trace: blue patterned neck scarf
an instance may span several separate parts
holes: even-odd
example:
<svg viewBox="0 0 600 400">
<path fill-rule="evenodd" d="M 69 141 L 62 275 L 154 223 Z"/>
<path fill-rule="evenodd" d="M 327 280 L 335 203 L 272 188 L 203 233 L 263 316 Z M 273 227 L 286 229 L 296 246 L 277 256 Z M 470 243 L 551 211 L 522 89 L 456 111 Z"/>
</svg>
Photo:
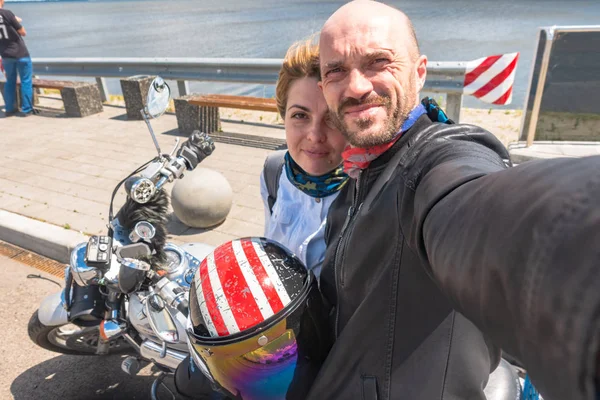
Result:
<svg viewBox="0 0 600 400">
<path fill-rule="evenodd" d="M 329 196 L 339 191 L 346 184 L 348 177 L 343 171 L 343 165 L 341 164 L 336 168 L 328 173 L 320 176 L 312 176 L 308 174 L 293 160 L 288 151 L 285 155 L 285 168 L 286 174 L 290 182 L 297 188 L 308 195 L 315 198 L 321 198 Z"/>
</svg>

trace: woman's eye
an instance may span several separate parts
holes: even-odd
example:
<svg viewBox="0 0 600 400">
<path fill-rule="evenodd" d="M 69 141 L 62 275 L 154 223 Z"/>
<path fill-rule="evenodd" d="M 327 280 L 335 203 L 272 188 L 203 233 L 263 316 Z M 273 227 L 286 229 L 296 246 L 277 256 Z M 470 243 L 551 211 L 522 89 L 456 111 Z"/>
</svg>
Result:
<svg viewBox="0 0 600 400">
<path fill-rule="evenodd" d="M 308 117 L 309 116 L 305 113 L 299 112 L 298 113 L 294 113 L 292 116 L 293 119 L 307 119 Z"/>
</svg>

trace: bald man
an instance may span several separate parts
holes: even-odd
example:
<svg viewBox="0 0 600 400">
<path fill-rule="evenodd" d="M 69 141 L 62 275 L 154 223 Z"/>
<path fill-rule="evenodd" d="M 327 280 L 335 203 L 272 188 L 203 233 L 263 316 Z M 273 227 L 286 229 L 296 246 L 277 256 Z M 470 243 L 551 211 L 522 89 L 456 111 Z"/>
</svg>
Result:
<svg viewBox="0 0 600 400">
<path fill-rule="evenodd" d="M 312 389 L 310 399 L 386 399 L 431 400 L 484 399 L 489 373 L 497 367 L 502 348 L 522 361 L 546 399 L 595 399 L 600 323 L 600 157 L 530 162 L 511 169 L 508 152 L 492 134 L 477 126 L 431 122 L 418 100 L 425 81 L 427 58 L 420 53 L 411 22 L 401 11 L 373 1 L 352 1 L 335 12 L 323 26 L 320 40 L 321 86 L 334 121 L 353 146 L 344 152 L 345 170 L 355 179 L 342 190 L 329 212 L 326 256 L 320 283 L 324 295 L 332 305 L 331 317 L 336 341 Z M 510 380 L 505 389 L 514 388 Z"/>
</svg>

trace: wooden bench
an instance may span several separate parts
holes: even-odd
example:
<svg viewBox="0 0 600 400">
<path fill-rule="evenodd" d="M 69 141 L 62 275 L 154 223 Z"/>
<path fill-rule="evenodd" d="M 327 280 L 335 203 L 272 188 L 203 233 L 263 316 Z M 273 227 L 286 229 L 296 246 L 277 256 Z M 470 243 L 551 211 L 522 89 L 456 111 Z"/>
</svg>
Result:
<svg viewBox="0 0 600 400">
<path fill-rule="evenodd" d="M 276 100 L 271 98 L 261 98 L 245 96 L 222 95 L 211 94 L 207 95 L 196 96 L 188 99 L 188 103 L 198 106 L 220 107 L 229 108 L 252 110 L 271 112 L 278 112 L 276 102 Z"/>
<path fill-rule="evenodd" d="M 55 89 L 60 91 L 64 106 L 65 112 L 69 117 L 83 117 L 102 112 L 103 108 L 99 90 L 96 83 L 86 82 L 63 81 L 39 79 L 35 78 L 32 81 L 34 89 Z M 5 82 L 0 82 L 1 88 L 3 92 Z"/>
<path fill-rule="evenodd" d="M 219 113 L 219 107 L 260 111 L 273 112 L 278 112 L 275 99 L 217 94 L 207 94 L 205 95 L 191 95 L 183 96 L 174 100 L 175 107 L 179 131 L 184 134 L 188 135 L 195 130 L 199 130 L 210 134 L 211 133 L 219 132 L 221 128 Z"/>
</svg>

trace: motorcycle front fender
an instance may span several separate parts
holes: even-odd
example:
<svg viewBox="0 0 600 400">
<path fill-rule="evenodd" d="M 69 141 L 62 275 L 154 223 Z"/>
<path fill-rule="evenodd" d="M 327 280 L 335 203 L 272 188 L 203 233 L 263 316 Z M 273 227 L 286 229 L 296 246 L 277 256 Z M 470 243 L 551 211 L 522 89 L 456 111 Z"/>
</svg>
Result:
<svg viewBox="0 0 600 400">
<path fill-rule="evenodd" d="M 64 307 L 62 292 L 58 292 L 48 296 L 42 301 L 38 310 L 38 316 L 39 320 L 43 325 L 50 326 L 56 326 L 68 323 L 68 314 Z"/>
</svg>

